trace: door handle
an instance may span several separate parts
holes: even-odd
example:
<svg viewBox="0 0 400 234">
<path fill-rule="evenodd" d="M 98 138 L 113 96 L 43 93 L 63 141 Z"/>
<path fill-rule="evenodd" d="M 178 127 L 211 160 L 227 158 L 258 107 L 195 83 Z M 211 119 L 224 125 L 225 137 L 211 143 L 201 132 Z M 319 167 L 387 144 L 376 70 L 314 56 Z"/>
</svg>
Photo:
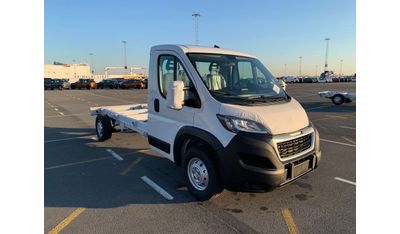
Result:
<svg viewBox="0 0 400 234">
<path fill-rule="evenodd" d="M 155 112 L 159 112 L 159 99 L 157 98 L 155 98 L 154 103 L 154 108 Z"/>
</svg>

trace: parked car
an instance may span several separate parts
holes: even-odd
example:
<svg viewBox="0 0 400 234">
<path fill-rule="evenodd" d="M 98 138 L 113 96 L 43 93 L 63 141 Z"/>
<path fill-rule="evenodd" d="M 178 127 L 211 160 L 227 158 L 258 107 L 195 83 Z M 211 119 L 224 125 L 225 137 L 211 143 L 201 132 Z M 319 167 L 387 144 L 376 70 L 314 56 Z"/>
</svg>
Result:
<svg viewBox="0 0 400 234">
<path fill-rule="evenodd" d="M 127 89 L 134 88 L 141 89 L 145 87 L 144 81 L 139 79 L 127 79 L 119 86 L 123 89 Z"/>
<path fill-rule="evenodd" d="M 97 85 L 94 79 L 80 79 L 76 82 L 71 84 L 71 89 L 80 89 L 84 88 L 89 89 L 96 89 L 97 87 Z"/>
<path fill-rule="evenodd" d="M 297 80 L 293 77 L 284 77 L 283 80 L 285 83 L 295 83 L 296 81 Z"/>
<path fill-rule="evenodd" d="M 70 88 L 70 84 L 69 83 L 66 79 L 57 79 L 45 78 L 44 83 L 44 89 L 47 90 L 52 90 L 57 89 L 59 90 L 68 89 Z"/>
<path fill-rule="evenodd" d="M 51 78 L 44 78 L 44 90 L 50 89 L 49 88 L 51 84 L 52 80 Z"/>
<path fill-rule="evenodd" d="M 121 84 L 127 79 L 124 78 L 112 78 L 111 80 L 115 81 L 117 85 L 117 88 L 121 88 Z"/>
<path fill-rule="evenodd" d="M 341 79 L 337 78 L 338 77 L 333 77 L 332 80 L 332 82 L 342 82 Z"/>
<path fill-rule="evenodd" d="M 111 89 L 117 89 L 118 87 L 118 82 L 116 80 L 110 79 L 105 79 L 101 81 L 102 82 L 97 83 L 97 88 L 100 89 L 108 88 Z"/>
<path fill-rule="evenodd" d="M 148 79 L 144 79 L 143 82 L 144 80 L 144 88 L 147 89 L 148 87 Z"/>
<path fill-rule="evenodd" d="M 304 78 L 303 81 L 303 83 L 313 83 L 313 79 L 311 78 Z"/>
<path fill-rule="evenodd" d="M 312 78 L 312 83 L 318 83 L 318 78 L 314 77 L 316 78 Z"/>
</svg>

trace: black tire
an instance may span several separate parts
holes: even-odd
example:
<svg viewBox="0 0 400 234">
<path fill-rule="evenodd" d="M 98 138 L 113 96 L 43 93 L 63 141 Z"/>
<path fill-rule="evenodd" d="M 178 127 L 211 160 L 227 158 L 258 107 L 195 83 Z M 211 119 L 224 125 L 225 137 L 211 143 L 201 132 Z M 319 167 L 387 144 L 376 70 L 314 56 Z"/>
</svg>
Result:
<svg viewBox="0 0 400 234">
<path fill-rule="evenodd" d="M 96 120 L 96 134 L 99 141 L 104 141 L 112 137 L 112 128 L 110 118 L 107 116 L 97 115 Z"/>
<path fill-rule="evenodd" d="M 59 85 L 58 90 L 63 90 L 63 88 L 64 87 L 60 86 Z"/>
<path fill-rule="evenodd" d="M 345 99 L 343 95 L 339 94 L 337 94 L 332 97 L 332 101 L 335 105 L 339 105 L 343 104 Z"/>
<path fill-rule="evenodd" d="M 186 183 L 189 190 L 198 200 L 203 201 L 208 200 L 214 196 L 222 191 L 222 186 L 221 186 L 216 164 L 211 159 L 208 152 L 204 150 L 198 146 L 193 146 L 186 151 L 183 156 L 183 161 L 182 165 L 184 170 Z M 205 188 L 203 189 L 196 188 L 196 185 L 194 185 L 189 177 L 190 172 L 189 167 L 189 162 L 192 166 L 194 164 L 202 167 L 200 169 L 205 167 L 205 171 L 202 172 L 207 172 L 207 179 L 204 179 L 205 183 L 208 179 L 207 185 L 204 185 Z M 201 178 L 199 181 L 203 181 Z M 192 162 L 197 162 L 197 164 Z"/>
</svg>

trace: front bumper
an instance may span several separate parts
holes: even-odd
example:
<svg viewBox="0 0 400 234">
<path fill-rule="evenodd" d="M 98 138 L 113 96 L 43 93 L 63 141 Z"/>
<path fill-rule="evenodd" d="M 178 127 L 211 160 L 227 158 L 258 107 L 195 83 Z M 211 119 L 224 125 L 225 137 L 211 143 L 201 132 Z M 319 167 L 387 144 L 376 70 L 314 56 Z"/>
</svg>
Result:
<svg viewBox="0 0 400 234">
<path fill-rule="evenodd" d="M 270 135 L 240 132 L 236 135 L 226 147 L 217 151 L 220 164 L 220 174 L 225 187 L 233 189 L 240 188 L 246 188 L 269 189 L 285 185 L 315 169 L 319 164 L 321 157 L 321 152 L 319 144 L 319 132 L 313 127 L 311 127 L 313 141 L 310 149 L 287 159 L 280 158 L 276 149 L 276 138 Z"/>
</svg>

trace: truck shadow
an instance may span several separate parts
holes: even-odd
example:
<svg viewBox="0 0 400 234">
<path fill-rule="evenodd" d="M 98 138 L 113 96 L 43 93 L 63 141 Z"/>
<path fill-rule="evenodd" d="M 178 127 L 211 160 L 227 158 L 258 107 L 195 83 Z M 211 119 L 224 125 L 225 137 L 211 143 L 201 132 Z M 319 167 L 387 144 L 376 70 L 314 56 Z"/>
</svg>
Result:
<svg viewBox="0 0 400 234">
<path fill-rule="evenodd" d="M 94 130 L 87 128 L 53 128 L 45 127 L 44 160 L 44 201 L 45 207 L 76 207 L 99 208 L 108 208 L 124 206 L 132 204 L 164 204 L 198 202 L 185 188 L 183 172 L 180 168 L 166 159 L 160 157 L 150 150 L 145 140 L 134 133 L 114 133 L 113 138 L 120 139 L 113 142 L 99 142 L 93 138 Z M 167 200 L 142 181 L 141 176 L 146 176 L 155 182 L 174 197 L 172 201 Z M 106 150 L 111 150 L 121 156 L 124 160 L 117 160 Z M 58 139 L 77 138 L 72 140 L 54 141 L 50 136 L 56 134 Z"/>
</svg>

